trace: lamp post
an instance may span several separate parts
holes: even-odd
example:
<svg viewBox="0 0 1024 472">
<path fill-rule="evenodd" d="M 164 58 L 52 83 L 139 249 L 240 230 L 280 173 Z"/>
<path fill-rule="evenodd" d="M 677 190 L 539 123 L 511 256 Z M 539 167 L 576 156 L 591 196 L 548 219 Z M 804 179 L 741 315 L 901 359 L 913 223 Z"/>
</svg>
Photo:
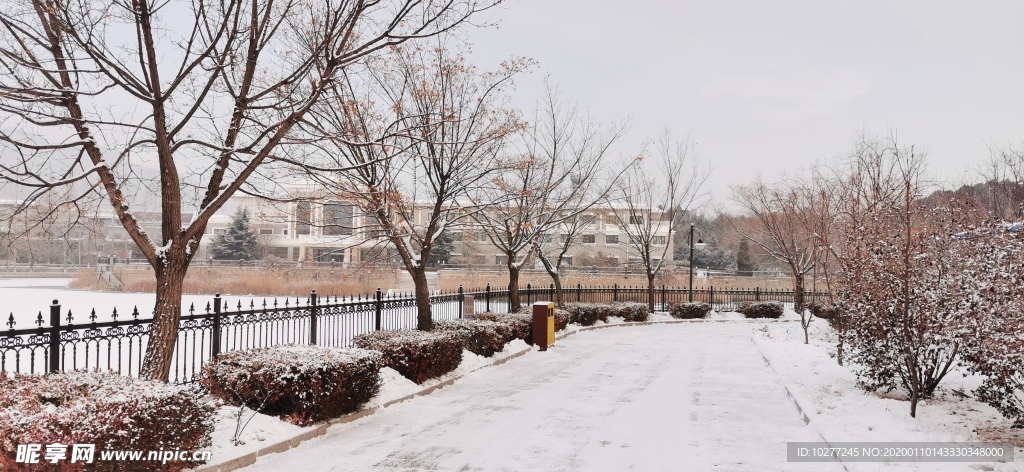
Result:
<svg viewBox="0 0 1024 472">
<path fill-rule="evenodd" d="M 703 249 L 706 245 L 702 239 L 698 239 L 695 244 L 694 239 L 695 226 L 691 224 L 689 236 L 689 246 L 690 250 L 689 261 L 689 302 L 693 302 L 693 259 L 695 246 L 698 249 Z"/>
</svg>

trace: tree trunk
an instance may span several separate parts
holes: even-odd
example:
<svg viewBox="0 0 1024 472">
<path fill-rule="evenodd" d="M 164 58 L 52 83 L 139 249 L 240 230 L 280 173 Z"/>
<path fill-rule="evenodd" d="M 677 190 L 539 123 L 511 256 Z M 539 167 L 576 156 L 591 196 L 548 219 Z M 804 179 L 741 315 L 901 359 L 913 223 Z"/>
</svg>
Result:
<svg viewBox="0 0 1024 472">
<path fill-rule="evenodd" d="M 805 308 L 804 297 L 804 274 L 800 273 L 794 273 L 794 311 L 795 311 L 803 316 L 803 312 Z"/>
<path fill-rule="evenodd" d="M 654 312 L 655 296 L 655 288 L 654 284 L 655 274 L 649 271 L 648 271 L 647 275 L 648 283 L 648 301 L 649 309 L 652 313 Z"/>
<path fill-rule="evenodd" d="M 413 280 L 415 289 L 414 288 L 417 310 L 417 330 L 429 331 L 433 329 L 432 313 L 429 288 L 426 276 L 426 271 L 425 267 L 422 266 L 408 270 Z"/>
<path fill-rule="evenodd" d="M 838 335 L 837 352 L 837 360 L 839 366 L 843 366 L 844 350 L 844 335 L 841 331 Z"/>
<path fill-rule="evenodd" d="M 156 274 L 156 301 L 153 314 L 152 330 L 141 369 L 140 378 L 165 382 L 169 382 L 169 375 L 178 335 L 182 300 L 183 282 L 188 266 L 180 260 L 176 262 L 168 254 L 168 265 L 157 267 Z"/>
<path fill-rule="evenodd" d="M 564 298 L 563 289 L 561 281 L 560 274 L 557 273 L 552 275 L 553 280 L 555 288 L 555 305 L 561 307 L 564 302 Z"/>
<path fill-rule="evenodd" d="M 509 271 L 509 313 L 518 313 L 521 307 L 521 303 L 519 291 L 519 280 L 520 270 L 514 266 L 514 264 L 510 262 L 507 266 Z"/>
</svg>

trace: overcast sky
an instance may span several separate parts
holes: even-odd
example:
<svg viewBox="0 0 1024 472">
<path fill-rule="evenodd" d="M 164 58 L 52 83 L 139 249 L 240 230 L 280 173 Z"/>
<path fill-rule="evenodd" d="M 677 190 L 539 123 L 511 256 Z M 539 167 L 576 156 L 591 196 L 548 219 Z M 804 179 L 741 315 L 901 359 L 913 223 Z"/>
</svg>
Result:
<svg viewBox="0 0 1024 472">
<path fill-rule="evenodd" d="M 709 184 L 717 200 L 728 198 L 728 186 L 749 181 L 758 175 L 771 179 L 784 169 L 795 173 L 819 160 L 846 153 L 858 133 L 881 134 L 898 129 L 900 141 L 929 151 L 929 168 L 937 178 L 956 182 L 988 156 L 990 146 L 1002 146 L 1024 134 L 1024 2 L 854 1 L 733 0 L 681 1 L 509 0 L 494 16 L 501 21 L 498 28 L 470 30 L 477 65 L 488 69 L 512 54 L 539 60 L 537 71 L 518 80 L 517 104 L 528 108 L 546 75 L 602 121 L 631 117 L 630 147 L 668 127 L 676 135 L 688 135 L 702 157 L 715 167 Z"/>
</svg>

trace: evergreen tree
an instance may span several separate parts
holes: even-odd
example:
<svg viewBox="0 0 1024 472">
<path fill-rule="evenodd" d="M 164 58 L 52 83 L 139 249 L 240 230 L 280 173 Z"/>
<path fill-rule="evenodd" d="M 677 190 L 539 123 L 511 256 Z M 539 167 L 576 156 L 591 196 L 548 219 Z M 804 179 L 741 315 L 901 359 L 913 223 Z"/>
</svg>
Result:
<svg viewBox="0 0 1024 472">
<path fill-rule="evenodd" d="M 233 216 L 231 225 L 226 232 L 216 236 L 211 246 L 210 251 L 213 258 L 220 260 L 251 260 L 258 259 L 258 243 L 256 234 L 249 225 L 249 214 L 246 208 L 239 208 Z"/>
<path fill-rule="evenodd" d="M 435 242 L 427 261 L 427 266 L 435 266 L 440 263 L 447 263 L 454 249 L 454 240 L 448 232 L 442 232 L 435 241 Z"/>
<path fill-rule="evenodd" d="M 753 275 L 753 264 L 750 253 L 749 244 L 747 240 L 743 240 L 739 243 L 739 247 L 736 258 L 737 264 L 737 274 L 743 276 L 749 276 Z"/>
</svg>

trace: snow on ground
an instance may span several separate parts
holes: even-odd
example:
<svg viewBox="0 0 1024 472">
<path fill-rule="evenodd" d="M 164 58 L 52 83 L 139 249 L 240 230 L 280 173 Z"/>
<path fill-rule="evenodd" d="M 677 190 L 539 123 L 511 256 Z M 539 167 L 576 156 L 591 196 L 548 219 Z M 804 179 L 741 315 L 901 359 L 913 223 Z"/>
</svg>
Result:
<svg viewBox="0 0 1024 472">
<path fill-rule="evenodd" d="M 0 278 L 0 288 L 16 288 L 20 287 L 25 288 L 66 288 L 73 279 L 69 278 L 27 278 L 5 279 Z"/>
<path fill-rule="evenodd" d="M 839 366 L 834 358 L 835 340 L 833 332 L 822 319 L 811 323 L 811 345 L 803 345 L 803 332 L 798 324 L 781 324 L 767 325 L 755 334 L 755 341 L 794 395 L 808 411 L 813 421 L 828 441 L 858 441 L 901 442 L 930 441 L 1003 442 L 1008 439 L 1024 440 L 1020 431 L 1010 430 L 1010 424 L 996 410 L 980 402 L 958 398 L 951 393 L 951 389 L 969 392 L 979 381 L 955 372 L 948 375 L 937 399 L 919 402 L 916 419 L 909 416 L 909 403 L 897 391 L 889 394 L 866 392 L 856 386 L 856 377 L 848 367 Z M 880 464 L 876 463 L 846 463 L 850 472 L 888 470 L 939 471 L 967 470 L 1024 471 L 1024 449 L 1017 447 L 1015 454 L 1016 462 L 1011 464 L 925 463 Z"/>
<path fill-rule="evenodd" d="M 225 406 L 220 409 L 215 432 L 213 436 L 212 456 L 214 460 L 207 465 L 227 462 L 273 444 L 289 439 L 310 430 L 315 427 L 300 427 L 274 417 L 245 410 L 241 419 L 250 421 L 241 429 L 240 444 L 234 444 L 232 440 L 238 426 L 239 408 Z M 363 408 L 378 408 L 394 401 L 414 394 L 432 386 L 470 373 L 492 364 L 496 361 L 532 348 L 523 341 L 518 339 L 506 344 L 504 350 L 487 359 L 468 351 L 463 351 L 463 360 L 457 369 L 439 378 L 430 380 L 421 385 L 412 382 L 391 368 L 386 367 L 380 370 L 381 386 L 377 395 L 366 404 Z"/>
<path fill-rule="evenodd" d="M 295 449 L 261 458 L 250 470 L 447 470 L 543 470 L 547 471 L 636 470 L 754 470 L 758 471 L 841 470 L 835 465 L 786 463 L 786 441 L 820 441 L 815 429 L 805 425 L 750 340 L 752 325 L 745 323 L 690 323 L 656 325 L 593 331 L 562 339 L 546 352 L 535 351 L 499 367 L 481 370 L 431 394 L 397 404 L 366 418 L 331 427 L 327 435 L 307 442 Z"/>
</svg>

